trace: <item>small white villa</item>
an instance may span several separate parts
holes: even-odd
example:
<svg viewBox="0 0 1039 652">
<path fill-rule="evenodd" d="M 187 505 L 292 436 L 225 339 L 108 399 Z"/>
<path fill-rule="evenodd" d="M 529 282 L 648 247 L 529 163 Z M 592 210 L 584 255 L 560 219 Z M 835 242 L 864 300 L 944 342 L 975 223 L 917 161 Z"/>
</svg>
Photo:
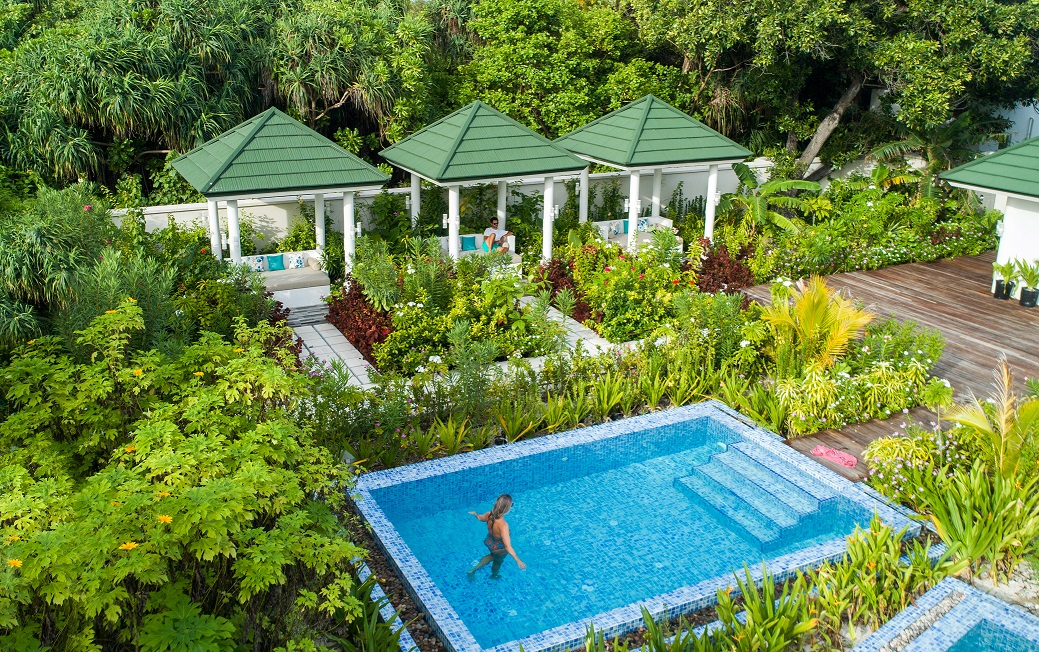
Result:
<svg viewBox="0 0 1039 652">
<path fill-rule="evenodd" d="M 953 186 L 995 196 L 994 208 L 1004 213 L 996 262 L 1003 263 L 1019 260 L 1034 264 L 1039 258 L 1039 138 L 1032 138 L 1006 149 L 981 157 L 940 175 L 946 181 Z M 1014 294 L 1020 295 L 1019 286 Z"/>
</svg>

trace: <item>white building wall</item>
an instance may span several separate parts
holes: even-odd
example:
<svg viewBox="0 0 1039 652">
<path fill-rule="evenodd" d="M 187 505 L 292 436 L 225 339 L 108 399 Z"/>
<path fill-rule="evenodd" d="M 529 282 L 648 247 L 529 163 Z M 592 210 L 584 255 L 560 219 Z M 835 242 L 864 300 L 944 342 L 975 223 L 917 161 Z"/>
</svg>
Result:
<svg viewBox="0 0 1039 652">
<path fill-rule="evenodd" d="M 1010 135 L 1009 146 L 1034 137 L 1039 137 L 1039 107 L 1030 105 L 1020 104 L 1011 109 L 998 112 L 1000 116 L 1011 122 L 1009 130 Z"/>
<path fill-rule="evenodd" d="M 1039 200 L 1028 200 L 1021 198 L 1010 197 L 1005 199 L 1006 204 L 1001 235 L 997 251 L 997 263 L 1004 263 L 1018 259 L 1032 263 L 1039 260 Z M 996 199 L 997 210 L 1005 198 L 1001 196 Z M 1020 295 L 1020 286 L 1015 291 L 1015 297 Z"/>
</svg>

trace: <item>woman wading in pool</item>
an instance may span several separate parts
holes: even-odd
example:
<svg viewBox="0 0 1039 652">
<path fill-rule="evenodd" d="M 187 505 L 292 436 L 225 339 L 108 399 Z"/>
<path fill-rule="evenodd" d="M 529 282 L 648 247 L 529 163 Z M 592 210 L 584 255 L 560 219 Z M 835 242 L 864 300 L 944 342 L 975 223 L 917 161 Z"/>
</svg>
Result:
<svg viewBox="0 0 1039 652">
<path fill-rule="evenodd" d="M 492 577 L 496 577 L 506 555 L 512 555 L 520 569 L 524 570 L 526 566 L 517 555 L 511 545 L 509 527 L 503 516 L 510 510 L 513 502 L 510 495 L 504 494 L 496 499 L 492 510 L 483 514 L 478 514 L 473 511 L 468 512 L 479 520 L 487 523 L 487 535 L 484 542 L 489 551 L 468 573 L 471 575 L 492 561 Z"/>
</svg>

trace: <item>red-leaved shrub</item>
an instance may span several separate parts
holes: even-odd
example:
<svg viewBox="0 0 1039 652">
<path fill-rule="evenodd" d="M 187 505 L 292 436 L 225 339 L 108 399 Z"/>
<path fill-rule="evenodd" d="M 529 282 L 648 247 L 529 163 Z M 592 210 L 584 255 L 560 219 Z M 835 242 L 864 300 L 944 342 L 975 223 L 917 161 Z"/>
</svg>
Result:
<svg viewBox="0 0 1039 652">
<path fill-rule="evenodd" d="M 570 317 L 576 321 L 581 322 L 587 321 L 591 315 L 590 307 L 584 299 L 583 295 L 577 290 L 575 281 L 572 274 L 572 262 L 561 258 L 554 258 L 541 267 L 541 278 L 549 283 L 554 298 L 558 292 L 564 289 L 571 289 L 576 299 L 573 311 Z"/>
<path fill-rule="evenodd" d="M 360 285 L 348 275 L 346 281 L 349 288 L 342 296 L 332 299 L 329 304 L 329 312 L 326 319 L 336 327 L 370 364 L 375 365 L 373 346 L 385 340 L 392 331 L 393 327 L 389 313 L 373 308 L 363 293 Z"/>
<path fill-rule="evenodd" d="M 705 239 L 701 239 L 704 250 L 708 252 L 701 265 L 697 285 L 700 291 L 710 293 L 724 292 L 730 294 L 734 294 L 745 288 L 753 286 L 755 282 L 754 276 L 746 261 L 753 253 L 753 248 L 742 248 L 734 258 L 725 245 L 719 245 L 712 248 L 709 241 Z"/>
</svg>

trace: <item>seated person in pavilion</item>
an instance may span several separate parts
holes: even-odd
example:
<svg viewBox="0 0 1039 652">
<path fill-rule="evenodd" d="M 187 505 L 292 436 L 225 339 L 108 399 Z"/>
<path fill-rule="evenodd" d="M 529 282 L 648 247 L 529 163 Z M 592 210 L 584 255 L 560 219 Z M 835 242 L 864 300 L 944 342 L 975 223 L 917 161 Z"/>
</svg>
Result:
<svg viewBox="0 0 1039 652">
<path fill-rule="evenodd" d="M 507 237 L 514 234 L 509 231 L 498 229 L 499 221 L 497 217 L 490 218 L 490 227 L 486 229 L 483 234 L 483 250 L 486 252 L 497 252 L 495 251 L 507 252 L 509 247 Z"/>
</svg>

